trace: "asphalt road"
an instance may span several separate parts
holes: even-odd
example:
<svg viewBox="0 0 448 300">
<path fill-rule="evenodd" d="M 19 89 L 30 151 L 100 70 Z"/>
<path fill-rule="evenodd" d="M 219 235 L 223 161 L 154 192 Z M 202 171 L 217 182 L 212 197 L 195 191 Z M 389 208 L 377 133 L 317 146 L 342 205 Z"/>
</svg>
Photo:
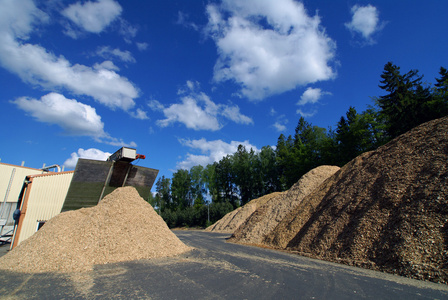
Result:
<svg viewBox="0 0 448 300">
<path fill-rule="evenodd" d="M 196 249 L 179 257 L 147 260 L 96 266 L 92 272 L 65 274 L 46 273 L 42 274 L 25 274 L 0 271 L 0 299 L 448 299 L 448 286 L 410 279 L 383 273 L 305 258 L 292 254 L 254 247 L 225 243 L 228 235 L 196 231 L 175 231 L 176 235 L 187 244 Z"/>
</svg>

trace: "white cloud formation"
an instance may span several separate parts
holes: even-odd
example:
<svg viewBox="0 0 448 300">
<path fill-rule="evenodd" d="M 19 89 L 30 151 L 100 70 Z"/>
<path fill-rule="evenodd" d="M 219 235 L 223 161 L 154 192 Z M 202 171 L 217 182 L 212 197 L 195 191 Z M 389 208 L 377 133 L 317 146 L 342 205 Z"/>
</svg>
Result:
<svg viewBox="0 0 448 300">
<path fill-rule="evenodd" d="M 317 112 L 318 111 L 314 110 L 310 112 L 305 112 L 300 109 L 298 109 L 297 108 L 296 113 L 304 117 L 305 118 L 314 116 Z"/>
<path fill-rule="evenodd" d="M 269 114 L 269 115 L 274 117 L 276 118 L 276 122 L 272 125 L 270 126 L 272 127 L 278 132 L 282 132 L 286 130 L 287 129 L 286 125 L 289 121 L 284 114 L 280 115 L 278 115 L 277 111 L 273 108 L 271 108 Z"/>
<path fill-rule="evenodd" d="M 89 159 L 96 160 L 104 161 L 108 160 L 106 159 L 112 154 L 108 152 L 104 152 L 98 149 L 92 148 L 85 150 L 83 148 L 79 148 L 77 152 L 72 152 L 71 157 L 67 159 L 64 163 L 65 168 L 68 168 L 72 169 L 76 167 L 77 162 L 79 158 Z"/>
<path fill-rule="evenodd" d="M 240 144 L 244 146 L 248 150 L 252 149 L 256 152 L 260 151 L 257 147 L 251 144 L 247 140 L 243 142 L 235 141 L 231 141 L 229 144 L 221 140 L 208 141 L 203 138 L 198 140 L 183 139 L 179 139 L 179 142 L 184 146 L 186 146 L 201 153 L 200 155 L 195 154 L 187 153 L 186 159 L 182 161 L 177 163 L 177 169 L 190 169 L 192 166 L 201 165 L 205 167 L 207 164 L 211 164 L 220 160 L 224 157 L 237 151 Z"/>
<path fill-rule="evenodd" d="M 96 52 L 96 54 L 104 58 L 108 59 L 117 58 L 121 60 L 122 61 L 130 63 L 135 63 L 136 61 L 131 52 L 129 51 L 123 51 L 117 48 L 113 49 L 111 47 L 107 46 L 102 46 L 104 47 L 99 47 Z"/>
<path fill-rule="evenodd" d="M 215 65 L 214 74 L 214 80 L 219 81 L 233 80 L 242 87 L 241 94 L 253 100 L 259 100 L 271 95 L 277 94 L 294 89 L 299 86 L 333 78 L 336 74 L 329 65 L 334 56 L 335 44 L 325 33 L 320 24 L 319 16 L 309 17 L 302 3 L 291 0 L 248 0 L 244 1 L 230 0 L 223 0 L 221 5 L 211 4 L 207 6 L 208 21 L 207 32 L 214 40 L 218 49 L 219 57 Z"/>
<path fill-rule="evenodd" d="M 304 105 L 310 103 L 315 104 L 313 103 L 317 103 L 322 96 L 326 95 L 330 95 L 332 93 L 322 91 L 320 88 L 313 88 L 309 87 L 302 95 L 300 99 L 297 104 L 298 105 Z"/>
<path fill-rule="evenodd" d="M 113 109 L 118 108 L 125 110 L 131 109 L 135 104 L 133 99 L 139 97 L 139 90 L 125 78 L 116 73 L 111 67 L 97 64 L 93 67 L 76 64 L 72 64 L 62 56 L 57 56 L 38 45 L 29 44 L 24 42 L 33 31 L 33 26 L 40 21 L 39 17 L 46 15 L 37 8 L 31 0 L 18 0 L 16 1 L 3 1 L 0 13 L 0 65 L 18 76 L 25 82 L 41 87 L 48 90 L 65 89 L 77 95 L 86 95 Z"/>
<path fill-rule="evenodd" d="M 51 124 L 55 124 L 63 128 L 66 134 L 78 136 L 89 136 L 97 138 L 105 136 L 104 128 L 104 124 L 94 108 L 88 105 L 79 102 L 74 99 L 66 99 L 63 95 L 56 93 L 50 93 L 38 99 L 23 97 L 18 98 L 11 102 L 15 104 L 20 108 L 34 117 L 38 121 Z"/>
<path fill-rule="evenodd" d="M 139 108 L 137 108 L 135 112 L 130 112 L 130 115 L 135 118 L 138 119 L 142 120 L 149 119 L 149 117 L 148 117 L 146 112 Z"/>
<path fill-rule="evenodd" d="M 136 45 L 139 51 L 143 51 L 147 50 L 148 46 L 148 43 L 143 42 L 141 43 L 137 42 Z"/>
<path fill-rule="evenodd" d="M 242 114 L 238 106 L 215 104 L 205 93 L 196 91 L 200 85 L 197 82 L 187 81 L 186 88 L 178 91 L 178 94 L 183 95 L 181 98 L 181 103 L 172 104 L 166 108 L 160 102 L 153 100 L 148 104 L 151 109 L 163 112 L 165 118 L 156 122 L 159 127 L 166 127 L 177 122 L 184 124 L 188 128 L 196 130 L 208 130 L 215 131 L 220 129 L 224 126 L 219 118 L 226 118 L 238 124 L 252 124 L 253 120 L 249 117 Z"/>
<path fill-rule="evenodd" d="M 282 124 L 282 123 L 278 121 L 274 123 L 273 126 L 278 132 L 282 132 L 286 130 L 286 128 L 285 124 Z"/>
<path fill-rule="evenodd" d="M 94 108 L 88 105 L 79 102 L 74 99 L 68 99 L 62 95 L 57 93 L 49 93 L 40 99 L 36 99 L 25 97 L 21 97 L 11 102 L 21 109 L 28 113 L 40 122 L 57 125 L 63 129 L 65 134 L 76 136 L 85 136 L 92 137 L 95 141 L 117 146 L 135 146 L 134 141 L 128 144 L 119 139 L 112 137 L 104 131 L 104 124 Z"/>
<path fill-rule="evenodd" d="M 88 32 L 95 33 L 100 33 L 112 22 L 118 18 L 122 11 L 121 5 L 117 2 L 112 0 L 100 0 L 96 1 L 78 2 L 69 6 L 60 13 L 70 20 L 80 28 Z M 68 33 L 72 36 L 74 32 L 68 29 Z"/>
<path fill-rule="evenodd" d="M 380 30 L 384 27 L 384 23 L 379 23 L 379 13 L 376 7 L 370 5 L 364 6 L 354 5 L 351 9 L 352 14 L 352 18 L 351 22 L 344 24 L 352 33 L 360 33 L 364 39 L 369 42 L 373 42 L 371 36 L 376 32 Z"/>
</svg>

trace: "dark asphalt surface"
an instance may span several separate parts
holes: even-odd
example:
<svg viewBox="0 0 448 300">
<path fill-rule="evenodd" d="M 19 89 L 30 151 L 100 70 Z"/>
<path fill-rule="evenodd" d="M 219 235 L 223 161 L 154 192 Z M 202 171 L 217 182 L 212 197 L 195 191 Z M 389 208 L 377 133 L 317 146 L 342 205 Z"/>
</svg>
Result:
<svg viewBox="0 0 448 300">
<path fill-rule="evenodd" d="M 196 249 L 179 257 L 138 261 L 97 266 L 91 272 L 67 274 L 46 273 L 42 274 L 26 274 L 0 271 L 0 299 L 448 299 L 448 286 L 409 279 L 402 277 L 302 257 L 292 254 L 254 247 L 238 245 L 224 242 L 228 235 L 196 231 L 174 231 L 182 241 Z"/>
</svg>

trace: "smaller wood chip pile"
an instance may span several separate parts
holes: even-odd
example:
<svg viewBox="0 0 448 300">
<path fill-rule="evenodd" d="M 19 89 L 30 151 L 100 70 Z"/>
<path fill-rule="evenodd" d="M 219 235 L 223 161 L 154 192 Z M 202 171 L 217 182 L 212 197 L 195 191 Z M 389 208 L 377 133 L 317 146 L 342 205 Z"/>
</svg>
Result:
<svg viewBox="0 0 448 300">
<path fill-rule="evenodd" d="M 279 192 L 275 192 L 277 193 L 272 193 L 253 200 L 229 213 L 212 225 L 206 228 L 206 231 L 210 231 L 222 233 L 232 233 L 253 213 L 260 207 L 267 202 L 283 193 Z"/>
<path fill-rule="evenodd" d="M 283 218 L 298 205 L 303 199 L 324 182 L 328 178 L 340 169 L 338 166 L 328 166 L 324 165 L 313 169 L 301 177 L 299 181 L 291 187 L 288 191 L 281 193 L 271 199 L 261 206 L 251 215 L 234 231 L 232 236 L 228 241 L 244 244 L 265 245 L 264 240 L 265 236 L 272 231 Z"/>
<path fill-rule="evenodd" d="M 105 197 L 97 206 L 62 213 L 51 219 L 37 232 L 6 255 L 0 258 L 0 269 L 24 272 L 36 273 L 57 271 L 62 272 L 87 271 L 92 269 L 94 265 L 161 257 L 172 256 L 183 253 L 192 249 L 179 240 L 169 229 L 163 220 L 146 201 L 144 201 L 133 187 L 125 187 L 117 189 Z"/>
</svg>

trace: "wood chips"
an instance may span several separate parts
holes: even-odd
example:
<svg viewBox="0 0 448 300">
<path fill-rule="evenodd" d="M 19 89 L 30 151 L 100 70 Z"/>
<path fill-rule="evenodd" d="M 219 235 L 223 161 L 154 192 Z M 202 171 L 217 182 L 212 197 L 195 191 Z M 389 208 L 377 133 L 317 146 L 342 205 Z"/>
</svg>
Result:
<svg viewBox="0 0 448 300">
<path fill-rule="evenodd" d="M 421 125 L 372 152 L 364 153 L 350 162 L 307 197 L 279 223 L 277 227 L 266 237 L 265 242 L 276 248 L 291 250 L 303 255 L 387 272 L 413 278 L 448 283 L 448 116 Z"/>
<path fill-rule="evenodd" d="M 62 213 L 51 219 L 37 232 L 6 255 L 0 258 L 0 268 L 15 271 L 35 273 L 58 271 L 63 272 L 86 271 L 92 269 L 94 265 L 160 257 L 173 256 L 191 250 L 191 248 L 182 243 L 169 229 L 163 220 L 146 201 L 142 199 L 134 187 L 125 187 L 117 189 L 105 197 L 97 206 Z"/>
<path fill-rule="evenodd" d="M 293 210 L 301 201 L 324 181 L 340 169 L 338 166 L 320 166 L 303 175 L 300 180 L 287 191 L 283 193 L 279 193 L 261 206 L 254 212 L 234 231 L 232 236 L 229 241 L 244 244 L 264 245 L 264 237 L 273 230 L 281 220 Z"/>
<path fill-rule="evenodd" d="M 261 206 L 272 199 L 280 195 L 282 193 L 276 192 L 277 193 L 272 193 L 250 201 L 243 206 L 238 208 L 234 211 L 230 212 L 218 221 L 212 225 L 206 228 L 206 231 L 218 232 L 223 233 L 232 233 L 250 216 Z"/>
</svg>

